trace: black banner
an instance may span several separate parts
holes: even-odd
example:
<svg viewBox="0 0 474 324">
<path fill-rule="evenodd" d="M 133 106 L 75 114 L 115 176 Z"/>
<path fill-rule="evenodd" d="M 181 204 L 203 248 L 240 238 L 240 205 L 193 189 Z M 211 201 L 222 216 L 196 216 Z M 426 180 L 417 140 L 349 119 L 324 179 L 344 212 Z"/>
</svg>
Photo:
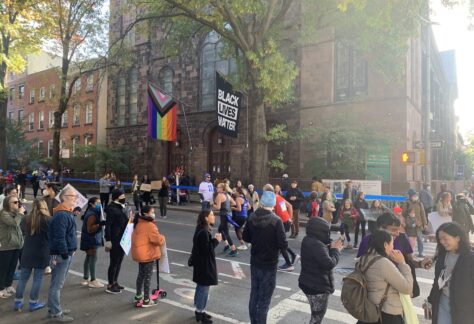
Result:
<svg viewBox="0 0 474 324">
<path fill-rule="evenodd" d="M 238 135 L 238 119 L 239 111 L 242 106 L 242 100 L 243 96 L 241 92 L 235 91 L 232 90 L 232 85 L 228 82 L 216 71 L 216 97 L 218 128 L 220 133 L 236 138 Z"/>
</svg>

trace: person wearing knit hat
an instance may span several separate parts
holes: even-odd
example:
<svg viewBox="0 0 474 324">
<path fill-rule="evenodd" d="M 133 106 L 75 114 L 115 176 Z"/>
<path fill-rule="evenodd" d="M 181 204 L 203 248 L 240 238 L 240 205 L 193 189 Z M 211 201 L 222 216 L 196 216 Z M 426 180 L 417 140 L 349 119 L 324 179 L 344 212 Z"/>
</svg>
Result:
<svg viewBox="0 0 474 324">
<path fill-rule="evenodd" d="M 121 189 L 114 189 L 112 192 L 112 201 L 116 201 L 121 195 L 124 195 L 124 191 Z"/>
<path fill-rule="evenodd" d="M 276 202 L 273 186 L 267 184 L 263 189 L 259 206 L 253 214 L 249 217 L 243 233 L 243 238 L 247 243 L 251 243 L 251 257 L 250 261 L 251 273 L 251 288 L 249 306 L 249 314 L 252 323 L 266 323 L 267 315 L 273 292 L 276 285 L 276 276 L 279 254 L 282 249 L 287 249 L 288 245 L 283 225 L 282 220 L 272 212 Z"/>
</svg>

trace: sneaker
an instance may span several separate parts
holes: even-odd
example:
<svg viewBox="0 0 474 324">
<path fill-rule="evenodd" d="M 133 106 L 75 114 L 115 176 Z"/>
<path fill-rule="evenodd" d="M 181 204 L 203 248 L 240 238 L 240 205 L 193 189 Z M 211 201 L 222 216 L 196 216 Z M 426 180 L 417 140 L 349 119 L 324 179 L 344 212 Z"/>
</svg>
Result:
<svg viewBox="0 0 474 324">
<path fill-rule="evenodd" d="M 228 245 L 227 244 L 224 248 L 223 253 L 225 253 L 230 250 L 230 246 Z"/>
<path fill-rule="evenodd" d="M 121 291 L 116 285 L 108 285 L 105 291 L 108 293 L 113 294 L 118 294 L 122 293 L 122 289 Z"/>
<path fill-rule="evenodd" d="M 88 287 L 91 288 L 103 288 L 104 286 L 105 285 L 101 283 L 97 280 L 93 280 L 88 283 Z"/>
<path fill-rule="evenodd" d="M 12 286 L 5 288 L 5 291 L 10 294 L 12 295 L 16 294 L 16 289 Z"/>
<path fill-rule="evenodd" d="M 70 322 L 74 321 L 74 318 L 71 317 L 64 314 L 60 314 L 62 315 L 56 317 L 52 317 L 50 320 L 54 322 L 62 322 L 62 323 L 66 322 Z"/>
<path fill-rule="evenodd" d="M 285 264 L 282 265 L 277 268 L 281 271 L 285 271 L 290 272 L 294 270 L 294 267 L 291 265 L 285 263 Z"/>
<path fill-rule="evenodd" d="M 51 274 L 52 270 L 51 267 L 47 266 L 44 271 L 44 274 L 47 275 Z"/>
<path fill-rule="evenodd" d="M 5 290 L 7 289 L 4 289 L 0 291 L 0 298 L 4 298 L 5 299 L 11 297 L 12 295 Z"/>
<path fill-rule="evenodd" d="M 292 265 L 293 265 L 299 262 L 300 258 L 301 258 L 300 255 L 296 254 L 292 256 Z"/>
<path fill-rule="evenodd" d="M 126 288 L 122 286 L 117 283 L 115 283 L 115 285 L 118 289 L 123 290 Z"/>
<path fill-rule="evenodd" d="M 85 280 L 81 281 L 80 285 L 85 287 L 88 286 L 89 286 L 90 281 L 87 279 L 88 280 L 84 279 Z"/>
<path fill-rule="evenodd" d="M 348 249 L 352 249 L 353 247 L 354 246 L 350 243 L 348 243 L 346 247 Z"/>
<path fill-rule="evenodd" d="M 237 250 L 234 250 L 230 251 L 228 255 L 232 257 L 236 257 L 238 255 L 238 251 Z"/>
<path fill-rule="evenodd" d="M 136 302 L 138 302 L 142 300 L 143 298 L 143 294 L 139 294 L 141 295 L 135 295 L 134 300 Z"/>
<path fill-rule="evenodd" d="M 43 308 L 47 305 L 44 303 L 39 302 L 31 303 L 30 301 L 29 306 L 29 311 L 32 312 Z"/>
<path fill-rule="evenodd" d="M 15 301 L 14 304 L 14 311 L 21 311 L 23 306 L 23 302 L 21 301 Z"/>
<path fill-rule="evenodd" d="M 358 247 L 358 245 L 356 242 L 353 247 L 355 249 L 359 248 Z"/>
<path fill-rule="evenodd" d="M 243 244 L 238 247 L 236 248 L 239 250 L 243 251 L 244 250 L 248 250 L 248 247 L 244 244 Z"/>
<path fill-rule="evenodd" d="M 157 300 L 149 299 L 148 300 L 144 300 L 143 303 L 142 307 L 147 308 L 145 307 L 150 307 L 154 306 L 158 304 Z"/>
<path fill-rule="evenodd" d="M 167 219 L 167 218 L 166 214 L 165 216 L 160 217 L 163 219 Z"/>
</svg>

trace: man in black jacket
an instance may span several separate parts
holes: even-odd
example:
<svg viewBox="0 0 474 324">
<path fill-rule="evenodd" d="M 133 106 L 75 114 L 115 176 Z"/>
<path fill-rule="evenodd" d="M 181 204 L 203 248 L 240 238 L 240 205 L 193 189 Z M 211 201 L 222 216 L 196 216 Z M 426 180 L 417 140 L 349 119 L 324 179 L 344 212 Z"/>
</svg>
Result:
<svg viewBox="0 0 474 324">
<path fill-rule="evenodd" d="M 265 324 L 271 299 L 276 283 L 276 276 L 278 260 L 280 250 L 287 248 L 288 244 L 281 219 L 272 212 L 276 202 L 276 198 L 271 185 L 267 184 L 260 199 L 260 207 L 250 216 L 244 229 L 243 236 L 244 241 L 252 244 L 251 251 L 251 290 L 249 304 L 249 313 L 252 324 Z"/>
<path fill-rule="evenodd" d="M 285 195 L 285 199 L 292 205 L 293 209 L 291 229 L 291 233 L 290 238 L 296 238 L 299 233 L 299 217 L 301 205 L 304 201 L 305 198 L 303 192 L 298 188 L 298 184 L 296 180 L 293 180 L 291 184 L 291 188 L 289 188 Z"/>
<path fill-rule="evenodd" d="M 125 211 L 125 206 L 126 198 L 122 189 L 114 189 L 112 192 L 112 202 L 105 208 L 106 218 L 105 237 L 106 241 L 105 246 L 106 251 L 110 251 L 110 262 L 108 270 L 108 283 L 106 292 L 113 294 L 120 294 L 124 288 L 117 283 L 122 261 L 125 253 L 120 244 L 121 239 L 128 223 L 129 218 Z"/>
</svg>

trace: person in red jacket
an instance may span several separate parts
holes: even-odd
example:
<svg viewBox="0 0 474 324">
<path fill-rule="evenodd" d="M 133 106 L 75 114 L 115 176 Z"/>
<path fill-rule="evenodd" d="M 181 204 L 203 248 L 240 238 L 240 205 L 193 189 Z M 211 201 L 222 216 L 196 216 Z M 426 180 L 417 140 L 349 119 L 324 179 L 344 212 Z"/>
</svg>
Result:
<svg viewBox="0 0 474 324">
<path fill-rule="evenodd" d="M 351 199 L 346 199 L 344 205 L 341 209 L 339 213 L 339 217 L 341 221 L 340 231 L 341 235 L 345 234 L 347 242 L 347 248 L 352 249 L 353 247 L 351 243 L 350 234 L 349 234 L 353 229 L 355 224 L 359 218 L 359 214 L 355 207 L 354 209 Z"/>
</svg>

